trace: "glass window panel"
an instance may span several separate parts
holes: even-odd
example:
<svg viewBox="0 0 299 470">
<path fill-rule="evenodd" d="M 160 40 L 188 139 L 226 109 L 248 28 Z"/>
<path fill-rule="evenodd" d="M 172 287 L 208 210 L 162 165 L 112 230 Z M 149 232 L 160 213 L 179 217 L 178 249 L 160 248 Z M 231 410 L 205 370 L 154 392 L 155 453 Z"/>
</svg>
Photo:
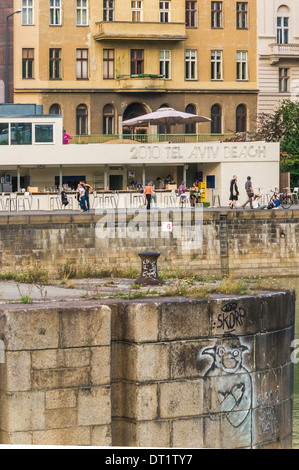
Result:
<svg viewBox="0 0 299 470">
<path fill-rule="evenodd" d="M 30 123 L 11 123 L 10 135 L 11 137 L 11 145 L 31 145 L 32 143 L 32 124 Z"/>
<path fill-rule="evenodd" d="M 45 125 L 41 124 L 39 125 L 35 125 L 35 142 L 38 143 L 53 143 L 53 125 Z"/>
<path fill-rule="evenodd" d="M 33 24 L 33 11 L 34 10 L 30 9 L 28 11 L 28 24 Z"/>
<path fill-rule="evenodd" d="M 0 123 L 0 145 L 8 145 L 9 139 L 8 140 L 9 132 L 9 127 L 8 123 Z"/>
<path fill-rule="evenodd" d="M 85 60 L 82 64 L 82 78 L 87 78 L 87 69 L 88 71 L 87 63 Z"/>
</svg>

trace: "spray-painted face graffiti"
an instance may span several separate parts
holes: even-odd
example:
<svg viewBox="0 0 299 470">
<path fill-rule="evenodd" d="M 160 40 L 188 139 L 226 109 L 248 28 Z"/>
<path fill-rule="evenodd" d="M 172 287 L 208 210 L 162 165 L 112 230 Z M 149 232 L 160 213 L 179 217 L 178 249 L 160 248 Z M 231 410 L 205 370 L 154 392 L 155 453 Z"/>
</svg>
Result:
<svg viewBox="0 0 299 470">
<path fill-rule="evenodd" d="M 243 368 L 248 374 L 248 371 L 242 366 L 243 358 L 243 353 L 249 349 L 245 346 L 241 345 L 239 338 L 229 337 L 220 340 L 216 343 L 214 347 L 210 348 L 204 348 L 198 356 L 198 360 L 204 355 L 210 355 L 214 360 L 210 368 L 205 375 L 210 375 L 213 371 L 217 371 L 217 375 L 221 375 L 222 372 L 226 374 L 232 374 L 240 372 Z"/>
<path fill-rule="evenodd" d="M 239 428 L 243 425 L 243 431 L 247 437 L 247 442 L 251 444 L 252 422 L 252 381 L 250 373 L 243 365 L 243 354 L 250 349 L 246 346 L 241 344 L 239 338 L 229 335 L 218 340 L 213 347 L 205 348 L 198 354 L 197 359 L 202 360 L 207 355 L 212 357 L 213 362 L 205 373 L 204 377 L 219 377 L 219 380 L 213 382 L 214 387 L 216 385 L 216 392 L 218 399 L 218 410 L 214 410 L 214 418 L 221 412 L 233 428 Z"/>
</svg>

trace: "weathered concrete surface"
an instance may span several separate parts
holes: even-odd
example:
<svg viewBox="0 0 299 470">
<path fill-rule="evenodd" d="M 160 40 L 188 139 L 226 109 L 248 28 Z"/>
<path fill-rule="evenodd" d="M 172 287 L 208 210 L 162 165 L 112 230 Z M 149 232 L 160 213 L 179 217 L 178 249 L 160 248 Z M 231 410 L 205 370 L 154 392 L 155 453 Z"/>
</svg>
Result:
<svg viewBox="0 0 299 470">
<path fill-rule="evenodd" d="M 195 272 L 199 272 L 203 275 L 212 274 L 217 275 L 221 274 L 220 244 L 220 217 L 225 216 L 227 224 L 228 261 L 230 272 L 237 276 L 266 275 L 294 276 L 299 274 L 299 254 L 297 241 L 299 236 L 299 210 L 241 211 L 213 210 L 209 209 L 203 212 L 203 235 L 202 246 L 193 248 L 184 237 L 175 238 L 171 233 L 160 233 L 157 238 L 150 237 L 149 227 L 146 238 L 136 237 L 136 226 L 133 231 L 134 238 L 128 235 L 133 216 L 127 215 L 123 229 L 128 231 L 127 237 L 100 238 L 96 227 L 104 215 L 67 213 L 42 213 L 0 215 L 0 272 L 10 272 L 38 264 L 48 270 L 57 272 L 59 266 L 69 263 L 114 266 L 120 269 L 127 269 L 131 267 L 140 268 L 139 252 L 150 250 L 160 252 L 159 267 L 179 268 Z M 115 225 L 117 231 L 121 224 L 116 212 Z M 168 219 L 173 220 L 173 215 L 171 211 Z M 176 217 L 180 211 L 176 210 Z"/>
<path fill-rule="evenodd" d="M 290 448 L 292 431 L 293 369 L 291 359 L 291 342 L 294 336 L 294 294 L 282 291 L 261 293 L 254 296 L 212 296 L 210 300 L 162 298 L 134 301 L 98 300 L 41 302 L 30 305 L 14 304 L 0 304 L 0 338 L 5 344 L 5 363 L 0 365 L 0 442 L 12 444 L 73 445 L 154 447 L 274 448 Z"/>
</svg>

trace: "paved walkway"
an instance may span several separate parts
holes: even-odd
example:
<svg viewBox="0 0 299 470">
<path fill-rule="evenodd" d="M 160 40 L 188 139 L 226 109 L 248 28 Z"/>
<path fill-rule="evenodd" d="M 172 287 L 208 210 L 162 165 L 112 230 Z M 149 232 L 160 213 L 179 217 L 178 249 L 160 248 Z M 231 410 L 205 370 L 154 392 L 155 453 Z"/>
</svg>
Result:
<svg viewBox="0 0 299 470">
<path fill-rule="evenodd" d="M 71 215 L 81 215 L 79 214 L 90 215 L 99 214 L 108 209 L 99 209 L 97 210 L 92 210 L 89 212 L 82 213 L 81 211 L 77 210 L 63 210 L 41 211 L 10 211 L 12 212 L 2 211 L 0 212 L 0 216 L 7 216 L 34 215 Z M 222 211 L 232 212 L 236 211 L 238 212 L 247 211 L 251 210 L 249 205 L 244 209 L 240 208 L 233 210 L 230 209 L 229 206 L 217 207 L 205 207 L 203 212 L 224 212 Z M 167 210 L 181 211 L 182 209 L 178 207 L 158 207 L 153 210 Z M 121 213 L 126 210 L 137 211 L 141 210 L 140 208 L 114 209 L 110 208 L 110 210 L 114 210 Z M 299 205 L 293 204 L 290 209 L 284 209 L 290 211 L 295 210 L 299 210 Z M 279 208 L 273 210 L 285 210 L 280 206 Z M 142 210 L 146 212 L 146 208 Z M 253 211 L 259 212 L 259 210 L 255 210 Z"/>
</svg>

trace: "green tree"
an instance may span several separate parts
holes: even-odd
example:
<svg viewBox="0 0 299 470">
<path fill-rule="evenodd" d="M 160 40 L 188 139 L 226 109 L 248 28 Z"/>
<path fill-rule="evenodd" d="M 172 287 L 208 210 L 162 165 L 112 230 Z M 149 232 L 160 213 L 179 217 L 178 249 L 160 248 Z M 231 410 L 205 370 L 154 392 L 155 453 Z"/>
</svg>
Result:
<svg viewBox="0 0 299 470">
<path fill-rule="evenodd" d="M 281 167 L 281 171 L 286 172 L 290 172 L 292 187 L 299 185 L 299 102 L 294 102 L 290 100 L 284 100 L 276 111 L 271 114 L 260 114 L 258 121 L 258 131 L 260 139 L 270 142 L 280 142 Z"/>
</svg>

